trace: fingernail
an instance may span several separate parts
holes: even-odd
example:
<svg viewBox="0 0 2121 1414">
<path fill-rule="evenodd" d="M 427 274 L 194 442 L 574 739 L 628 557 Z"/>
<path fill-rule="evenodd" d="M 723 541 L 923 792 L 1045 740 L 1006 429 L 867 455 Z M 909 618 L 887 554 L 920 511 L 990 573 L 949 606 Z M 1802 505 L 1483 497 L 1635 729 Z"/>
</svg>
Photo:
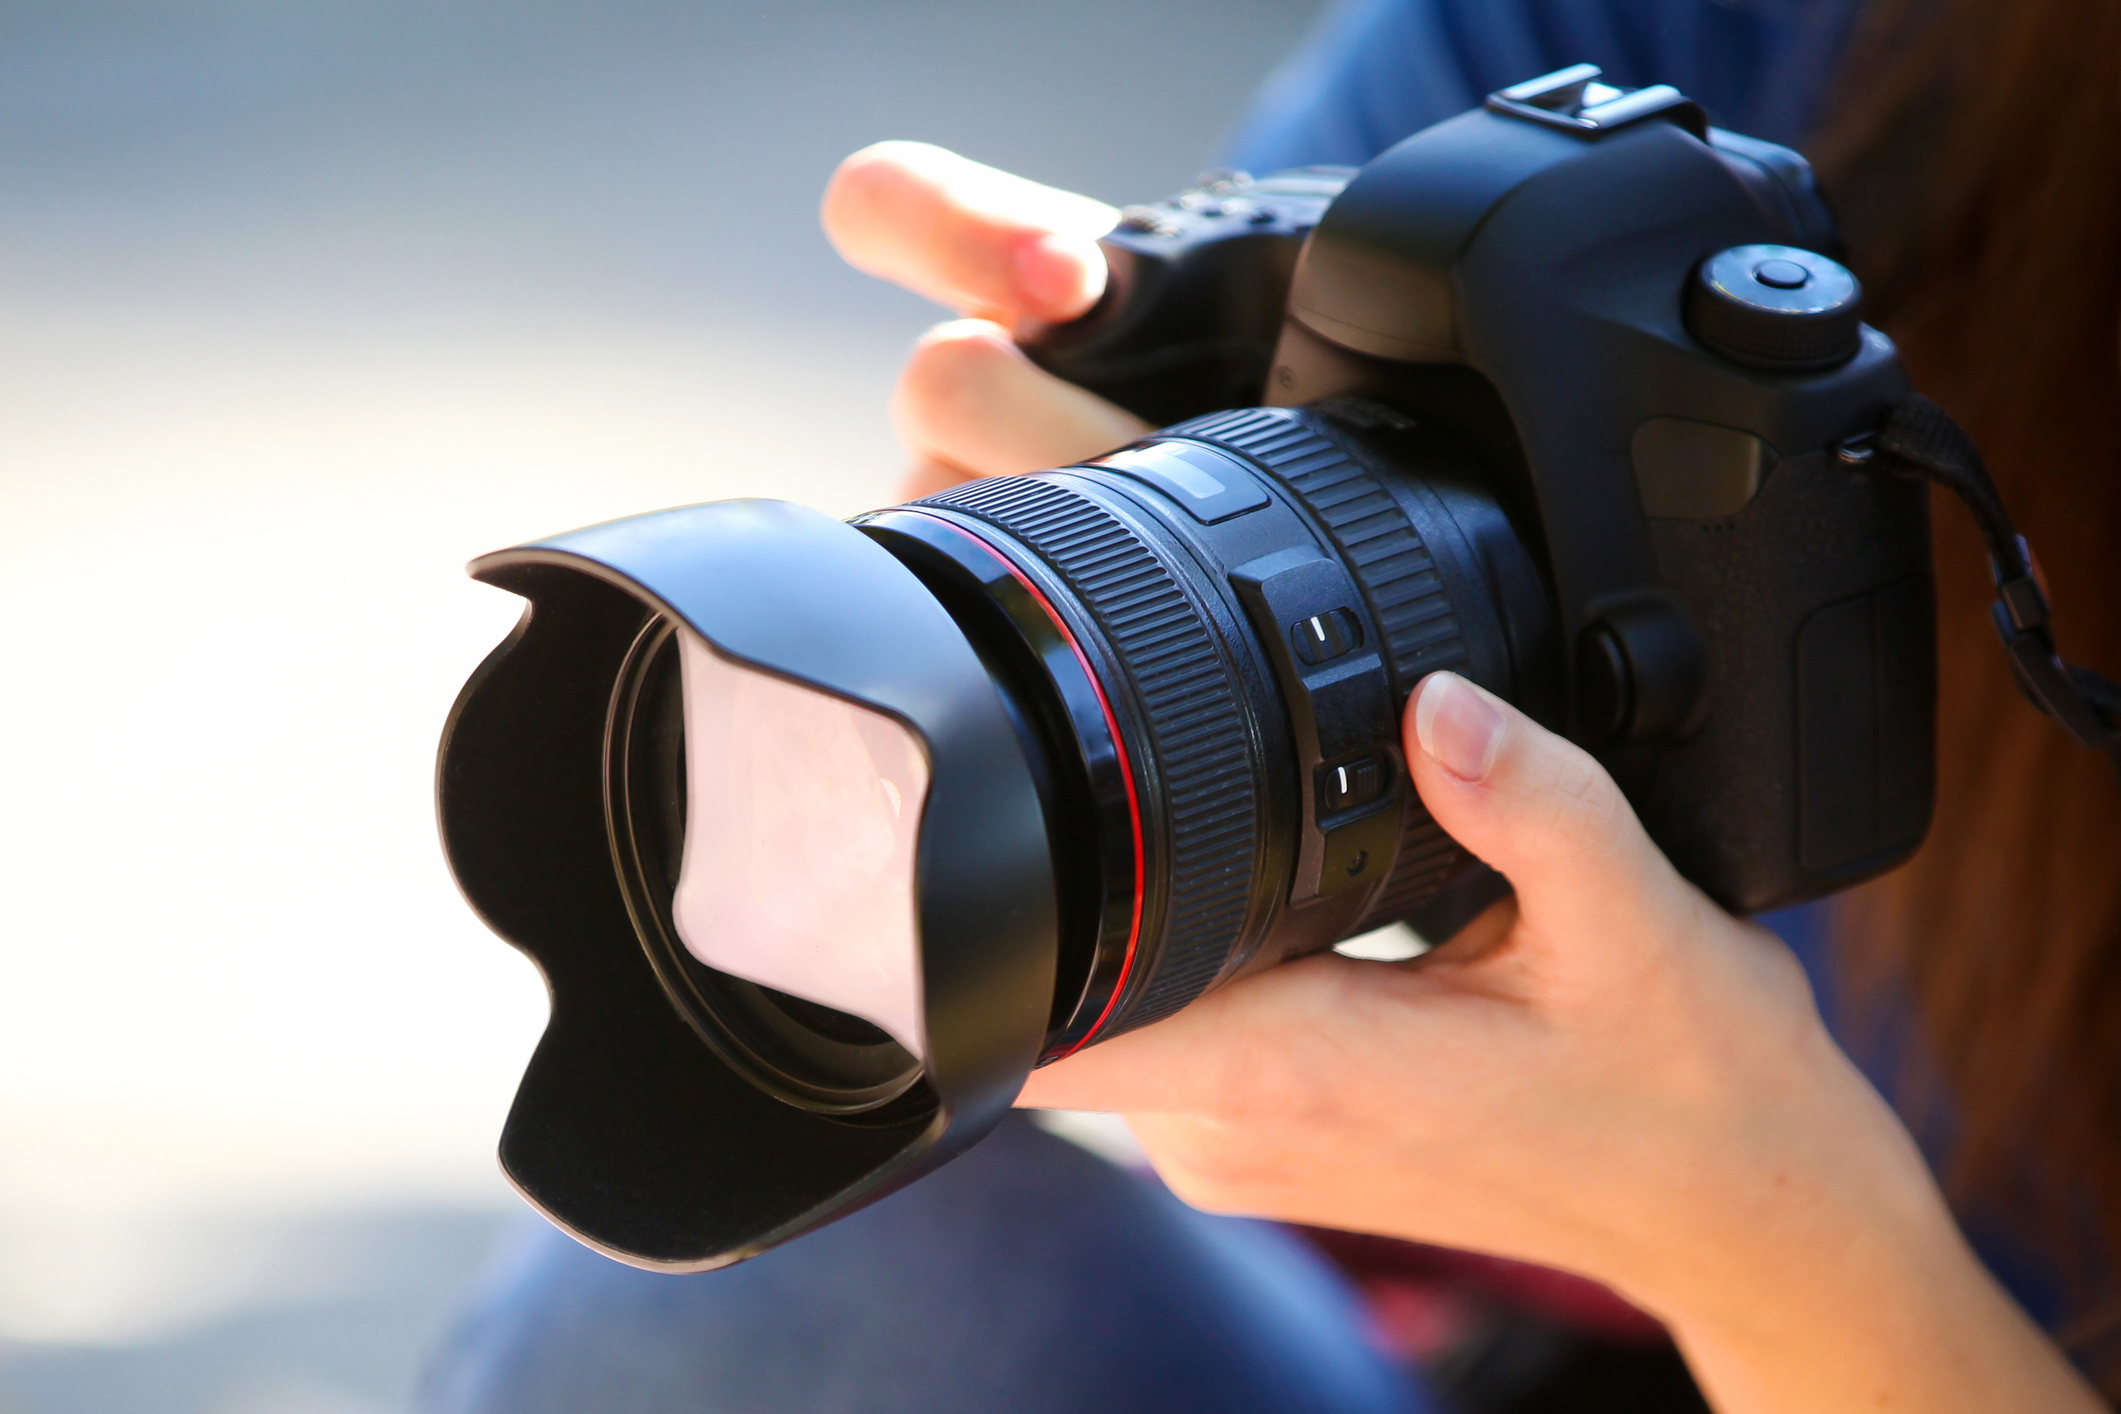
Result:
<svg viewBox="0 0 2121 1414">
<path fill-rule="evenodd" d="M 1421 748 L 1453 776 L 1474 784 L 1485 779 L 1493 766 L 1503 736 L 1504 718 L 1487 696 L 1456 673 L 1440 672 L 1429 675 L 1419 686 L 1414 715 L 1415 734 Z"/>
<path fill-rule="evenodd" d="M 1078 244 L 1051 233 L 1019 244 L 1015 258 L 1017 288 L 1036 316 L 1054 320 L 1072 319 L 1087 311 L 1102 291 L 1102 267 L 1087 260 Z"/>
</svg>

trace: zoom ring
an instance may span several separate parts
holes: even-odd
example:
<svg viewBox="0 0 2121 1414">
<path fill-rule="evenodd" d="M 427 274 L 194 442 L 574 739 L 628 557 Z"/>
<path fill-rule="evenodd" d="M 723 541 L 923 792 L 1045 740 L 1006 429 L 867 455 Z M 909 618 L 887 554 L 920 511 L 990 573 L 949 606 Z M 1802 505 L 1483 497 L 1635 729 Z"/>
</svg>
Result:
<svg viewBox="0 0 2121 1414">
<path fill-rule="evenodd" d="M 1464 668 L 1470 660 L 1459 617 L 1426 544 L 1392 495 L 1358 462 L 1299 412 L 1253 408 L 1213 414 L 1170 428 L 1169 433 L 1227 446 L 1267 468 L 1308 507 L 1354 574 L 1380 632 L 1397 705 L 1403 705 L 1416 683 L 1430 671 Z M 1405 791 L 1401 841 L 1393 868 L 1357 927 L 1379 926 L 1407 915 L 1433 895 L 1464 860 L 1464 852 L 1434 821 L 1412 790 Z"/>
<path fill-rule="evenodd" d="M 1244 727 L 1239 682 L 1199 612 L 1151 548 L 1121 521 L 1089 498 L 1042 479 L 1002 476 L 978 480 L 921 502 L 971 515 L 1009 533 L 1057 573 L 1092 616 L 1141 710 L 1162 791 L 1169 834 L 1169 891 L 1162 928 L 1145 916 L 1141 942 L 1162 937 L 1156 953 L 1137 957 L 1130 971 L 1131 998 L 1123 994 L 1099 1036 L 1109 1036 L 1168 1016 L 1197 998 L 1219 974 L 1244 924 L 1261 855 L 1258 769 Z"/>
<path fill-rule="evenodd" d="M 1221 443 L 1266 467 L 1311 510 L 1355 575 L 1382 634 L 1397 701 L 1403 702 L 1419 679 L 1432 671 L 1463 666 L 1470 660 L 1457 615 L 1428 548 L 1395 499 L 1352 456 L 1296 414 L 1263 408 L 1214 414 L 1169 429 L 1169 434 Z"/>
</svg>

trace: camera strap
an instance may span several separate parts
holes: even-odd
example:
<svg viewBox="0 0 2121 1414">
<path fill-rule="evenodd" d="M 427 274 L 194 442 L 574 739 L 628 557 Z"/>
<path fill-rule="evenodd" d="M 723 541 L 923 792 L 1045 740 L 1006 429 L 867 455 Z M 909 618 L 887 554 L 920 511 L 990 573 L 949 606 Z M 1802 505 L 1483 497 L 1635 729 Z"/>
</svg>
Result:
<svg viewBox="0 0 2121 1414">
<path fill-rule="evenodd" d="M 1929 480 L 1955 494 L 1972 512 L 1988 546 L 1997 595 L 1991 614 L 2020 687 L 2032 704 L 2057 721 L 2079 744 L 2107 752 L 2117 773 L 2121 775 L 2121 683 L 2062 659 L 2055 648 L 2049 599 L 2027 541 L 2018 534 L 1973 439 L 1934 402 L 1916 393 L 1896 405 L 1877 432 L 1842 443 L 1837 453 L 1846 464 Z"/>
</svg>

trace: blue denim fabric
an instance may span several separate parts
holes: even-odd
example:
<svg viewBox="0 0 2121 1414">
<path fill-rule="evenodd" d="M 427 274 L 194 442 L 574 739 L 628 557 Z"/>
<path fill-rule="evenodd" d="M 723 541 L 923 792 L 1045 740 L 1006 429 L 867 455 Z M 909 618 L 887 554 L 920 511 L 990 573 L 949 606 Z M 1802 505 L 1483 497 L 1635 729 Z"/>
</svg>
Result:
<svg viewBox="0 0 2121 1414">
<path fill-rule="evenodd" d="M 1268 1224 L 1208 1216 L 1187 1208 L 1153 1182 L 1118 1169 L 1014 1117 L 972 1152 L 924 1181 L 835 1225 L 734 1268 L 685 1277 L 642 1272 L 589 1252 L 539 1222 L 525 1231 L 436 1363 L 422 1407 L 433 1414 L 951 1414 L 957 1410 L 1039 1414 L 1422 1414 L 1431 1407 L 1397 1366 L 1367 1345 L 1361 1308 L 1347 1285 L 1297 1238 Z"/>
</svg>

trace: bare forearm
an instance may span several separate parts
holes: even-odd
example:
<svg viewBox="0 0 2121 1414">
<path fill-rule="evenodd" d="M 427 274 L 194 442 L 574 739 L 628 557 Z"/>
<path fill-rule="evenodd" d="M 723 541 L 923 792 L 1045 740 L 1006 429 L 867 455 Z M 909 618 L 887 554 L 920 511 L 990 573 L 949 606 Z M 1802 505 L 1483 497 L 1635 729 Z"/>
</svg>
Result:
<svg viewBox="0 0 2121 1414">
<path fill-rule="evenodd" d="M 1752 1301 L 1717 1309 L 1704 1302 L 1698 1314 L 1674 1314 L 1674 1332 L 1711 1404 L 1722 1414 L 1877 1414 L 1991 1414 L 2002 1409 L 2031 1414 L 2100 1414 L 2106 1406 L 1985 1271 L 1947 1221 L 1918 1231 L 1868 1233 L 1808 1254 L 1785 1251 L 1760 1274 Z"/>
</svg>

